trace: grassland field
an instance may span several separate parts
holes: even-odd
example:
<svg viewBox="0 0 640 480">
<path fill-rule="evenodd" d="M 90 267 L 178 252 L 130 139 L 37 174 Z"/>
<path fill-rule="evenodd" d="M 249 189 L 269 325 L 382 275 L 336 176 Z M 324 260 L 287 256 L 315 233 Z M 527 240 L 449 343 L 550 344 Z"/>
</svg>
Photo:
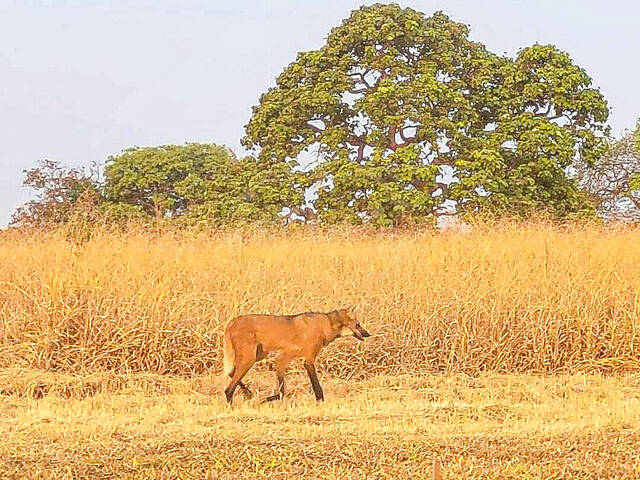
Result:
<svg viewBox="0 0 640 480">
<path fill-rule="evenodd" d="M 474 227 L 473 232 L 443 234 L 426 230 L 387 232 L 313 227 L 288 231 L 219 231 L 135 230 L 125 233 L 95 231 L 89 241 L 80 241 L 68 232 L 1 232 L 0 237 L 0 469 L 1 478 L 128 478 L 132 479 L 233 478 L 432 478 L 434 459 L 440 463 L 442 479 L 629 479 L 640 478 L 640 230 L 630 227 L 504 223 Z M 355 305 L 361 322 L 373 335 L 363 343 L 341 338 L 323 352 L 318 366 L 327 401 L 316 405 L 303 369 L 294 364 L 287 378 L 288 395 L 281 403 L 262 405 L 259 400 L 276 388 L 269 361 L 255 367 L 246 379 L 258 394 L 252 399 L 239 398 L 232 410 L 222 401 L 221 336 L 226 321 L 240 313 L 292 313 L 309 310 L 324 311 Z"/>
</svg>

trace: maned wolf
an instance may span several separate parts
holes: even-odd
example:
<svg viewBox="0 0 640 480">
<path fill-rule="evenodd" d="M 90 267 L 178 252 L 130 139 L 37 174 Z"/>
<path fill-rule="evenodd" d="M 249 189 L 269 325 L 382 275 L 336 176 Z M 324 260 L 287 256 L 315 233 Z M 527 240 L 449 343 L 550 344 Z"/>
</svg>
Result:
<svg viewBox="0 0 640 480">
<path fill-rule="evenodd" d="M 317 377 L 314 362 L 320 350 L 340 336 L 352 335 L 361 341 L 370 335 L 356 320 L 352 311 L 342 309 L 326 313 L 307 312 L 295 315 L 245 315 L 237 317 L 230 321 L 225 330 L 224 339 L 224 373 L 231 379 L 225 391 L 227 402 L 231 405 L 234 392 L 238 385 L 249 397 L 252 393 L 241 381 L 256 361 L 263 359 L 270 353 L 278 353 L 275 363 L 278 382 L 278 393 L 266 398 L 265 402 L 282 399 L 284 395 L 284 373 L 291 360 L 300 357 L 304 359 L 304 365 L 310 379 L 317 401 L 321 401 L 325 398 Z"/>
</svg>

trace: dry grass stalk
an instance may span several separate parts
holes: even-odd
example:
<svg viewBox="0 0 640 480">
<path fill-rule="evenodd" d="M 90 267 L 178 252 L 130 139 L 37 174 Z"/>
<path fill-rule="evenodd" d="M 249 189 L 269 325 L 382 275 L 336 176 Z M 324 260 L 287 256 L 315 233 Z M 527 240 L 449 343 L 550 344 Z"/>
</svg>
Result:
<svg viewBox="0 0 640 480">
<path fill-rule="evenodd" d="M 363 323 L 375 335 L 362 345 L 344 340 L 324 354 L 323 369 L 343 378 L 428 371 L 501 372 L 630 371 L 640 367 L 640 275 L 640 230 L 630 228 L 558 227 L 542 224 L 475 227 L 472 233 L 439 235 L 428 231 L 397 232 L 384 235 L 358 230 L 331 231 L 315 228 L 282 232 L 240 231 L 208 232 L 159 230 L 116 233 L 94 231 L 90 240 L 78 246 L 58 234 L 5 232 L 0 238 L 0 367 L 29 367 L 70 373 L 104 371 L 189 375 L 220 371 L 220 333 L 228 318 L 246 312 L 293 313 L 308 310 L 324 311 L 355 304 Z"/>
</svg>

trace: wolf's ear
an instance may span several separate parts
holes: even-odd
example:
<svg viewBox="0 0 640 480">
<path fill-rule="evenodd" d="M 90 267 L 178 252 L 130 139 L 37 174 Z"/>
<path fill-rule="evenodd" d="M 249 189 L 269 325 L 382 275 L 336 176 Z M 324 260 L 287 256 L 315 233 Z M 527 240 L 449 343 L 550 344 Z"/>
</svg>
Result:
<svg viewBox="0 0 640 480">
<path fill-rule="evenodd" d="M 344 315 L 345 309 L 340 309 L 342 310 L 335 310 L 331 312 L 330 311 L 327 315 L 332 326 L 336 327 L 336 328 L 343 324 Z"/>
</svg>

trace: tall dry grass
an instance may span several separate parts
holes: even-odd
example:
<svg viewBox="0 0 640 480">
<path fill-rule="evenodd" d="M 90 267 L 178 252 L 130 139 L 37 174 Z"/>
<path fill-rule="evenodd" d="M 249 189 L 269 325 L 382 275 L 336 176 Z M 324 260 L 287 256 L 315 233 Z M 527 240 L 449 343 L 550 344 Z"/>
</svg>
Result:
<svg viewBox="0 0 640 480">
<path fill-rule="evenodd" d="M 388 373 L 439 371 L 559 372 L 569 370 L 628 370 L 640 367 L 640 230 L 629 228 L 606 229 L 596 226 L 556 227 L 541 223 L 526 225 L 506 224 L 476 228 L 472 233 L 443 235 L 427 231 L 379 234 L 353 230 L 308 229 L 288 232 L 233 231 L 218 233 L 192 231 L 97 233 L 82 246 L 68 241 L 64 234 L 4 232 L 0 239 L 0 367 L 30 367 L 68 372 L 109 370 L 183 374 L 217 371 L 220 366 L 220 334 L 226 321 L 238 313 L 324 311 L 355 304 L 363 323 L 374 335 L 361 345 L 349 340 L 336 341 L 323 356 L 323 368 L 343 377 Z"/>
</svg>

